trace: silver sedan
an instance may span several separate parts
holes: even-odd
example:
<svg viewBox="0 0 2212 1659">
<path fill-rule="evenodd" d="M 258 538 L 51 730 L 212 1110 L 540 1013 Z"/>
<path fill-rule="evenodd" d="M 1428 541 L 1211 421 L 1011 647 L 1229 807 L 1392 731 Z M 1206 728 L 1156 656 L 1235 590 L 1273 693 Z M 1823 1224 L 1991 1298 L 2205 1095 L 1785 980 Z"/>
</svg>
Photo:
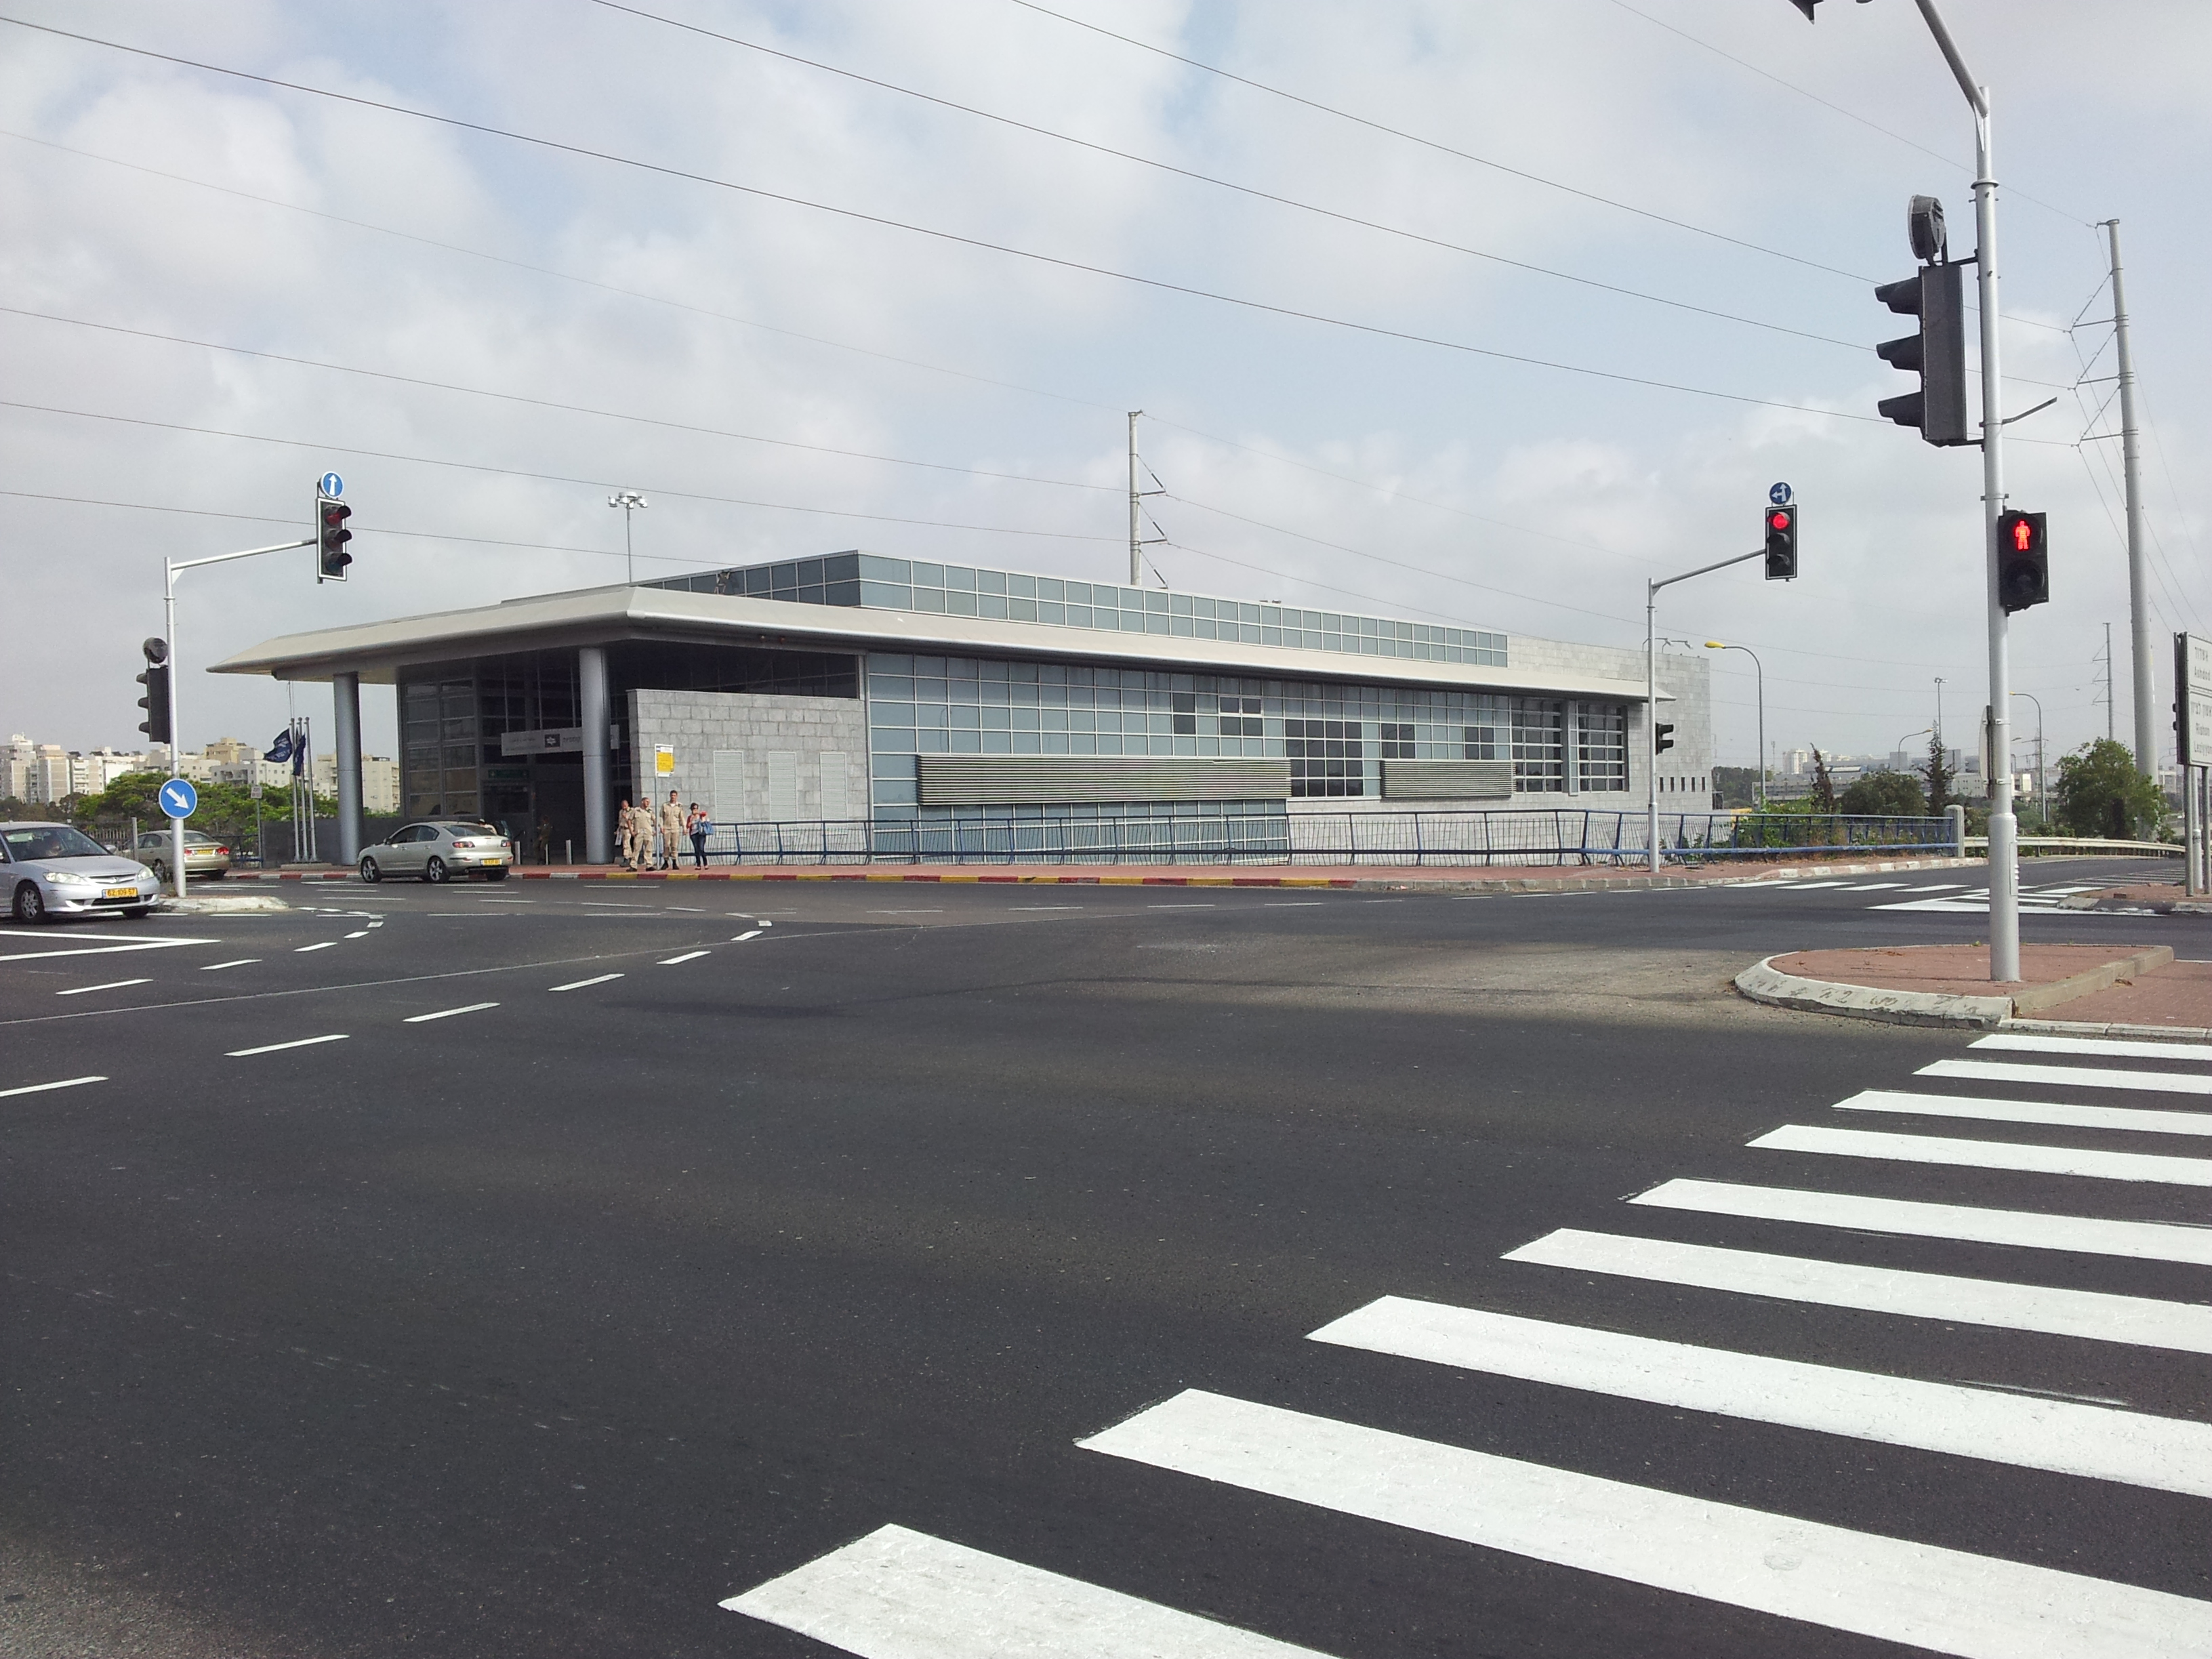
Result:
<svg viewBox="0 0 2212 1659">
<path fill-rule="evenodd" d="M 387 876 L 410 876 L 434 884 L 477 874 L 493 881 L 506 879 L 514 860 L 511 843 L 494 826 L 474 821 L 429 821 L 408 824 L 364 850 L 358 868 L 362 880 L 374 884 Z"/>
<path fill-rule="evenodd" d="M 0 823 L 0 891 L 15 921 L 32 925 L 56 916 L 118 912 L 132 918 L 146 916 L 160 900 L 160 884 L 144 864 L 110 851 L 69 824 L 47 823 Z"/>
</svg>

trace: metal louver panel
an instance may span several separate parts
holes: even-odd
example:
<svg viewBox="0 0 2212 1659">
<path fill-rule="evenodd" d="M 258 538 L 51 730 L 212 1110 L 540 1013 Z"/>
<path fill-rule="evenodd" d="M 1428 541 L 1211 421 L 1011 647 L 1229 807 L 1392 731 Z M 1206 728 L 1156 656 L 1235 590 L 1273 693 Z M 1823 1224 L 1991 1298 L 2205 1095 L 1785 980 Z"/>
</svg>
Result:
<svg viewBox="0 0 2212 1659">
<path fill-rule="evenodd" d="M 1510 798 L 1513 793 L 1513 771 L 1510 761 L 1421 760 L 1386 759 L 1382 762 L 1384 799 L 1470 799 Z"/>
<path fill-rule="evenodd" d="M 1121 801 L 1267 800 L 1287 799 L 1290 784 L 1289 763 L 1285 760 L 1139 757 L 922 755 L 916 761 L 921 805 L 925 806 Z"/>
</svg>

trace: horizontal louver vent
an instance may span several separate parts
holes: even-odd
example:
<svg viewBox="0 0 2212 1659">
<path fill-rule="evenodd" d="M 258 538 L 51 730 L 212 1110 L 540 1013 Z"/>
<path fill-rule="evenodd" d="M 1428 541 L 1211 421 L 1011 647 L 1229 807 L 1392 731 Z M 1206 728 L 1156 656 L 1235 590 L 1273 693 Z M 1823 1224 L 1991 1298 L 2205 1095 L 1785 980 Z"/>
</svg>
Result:
<svg viewBox="0 0 2212 1659">
<path fill-rule="evenodd" d="M 1131 757 L 921 755 L 915 759 L 921 806 L 1091 802 L 1284 799 L 1289 795 L 1289 765 L 1285 760 Z"/>
<path fill-rule="evenodd" d="M 1386 759 L 1382 763 L 1384 798 L 1403 799 L 1478 799 L 1510 797 L 1513 793 L 1512 763 L 1507 761 L 1421 760 Z"/>
</svg>

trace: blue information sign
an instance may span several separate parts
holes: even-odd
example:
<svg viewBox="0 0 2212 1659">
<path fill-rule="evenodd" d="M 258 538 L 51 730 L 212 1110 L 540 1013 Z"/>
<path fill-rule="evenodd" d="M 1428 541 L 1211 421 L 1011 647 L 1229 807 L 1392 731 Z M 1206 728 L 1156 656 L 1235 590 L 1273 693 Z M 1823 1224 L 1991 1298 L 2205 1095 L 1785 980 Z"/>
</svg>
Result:
<svg viewBox="0 0 2212 1659">
<path fill-rule="evenodd" d="M 1790 485 L 1784 482 L 1778 482 L 1770 487 L 1770 501 L 1773 505 L 1781 506 L 1789 504 L 1792 498 L 1793 492 Z"/>
<path fill-rule="evenodd" d="M 186 819 L 195 811 L 197 805 L 196 787 L 187 779 L 172 778 L 164 782 L 158 792 L 159 803 L 164 813 L 173 819 Z"/>
</svg>

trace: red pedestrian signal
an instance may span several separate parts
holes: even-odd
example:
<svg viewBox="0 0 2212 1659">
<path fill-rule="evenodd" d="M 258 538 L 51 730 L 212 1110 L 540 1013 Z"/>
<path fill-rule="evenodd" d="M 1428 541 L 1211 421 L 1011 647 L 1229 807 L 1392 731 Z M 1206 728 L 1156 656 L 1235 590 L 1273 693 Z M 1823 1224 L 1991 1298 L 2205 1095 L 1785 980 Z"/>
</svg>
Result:
<svg viewBox="0 0 2212 1659">
<path fill-rule="evenodd" d="M 2050 599 L 2045 514 L 2008 510 L 1998 516 L 1996 531 L 1998 592 L 2002 609 L 2009 614 L 2045 602 Z"/>
</svg>

